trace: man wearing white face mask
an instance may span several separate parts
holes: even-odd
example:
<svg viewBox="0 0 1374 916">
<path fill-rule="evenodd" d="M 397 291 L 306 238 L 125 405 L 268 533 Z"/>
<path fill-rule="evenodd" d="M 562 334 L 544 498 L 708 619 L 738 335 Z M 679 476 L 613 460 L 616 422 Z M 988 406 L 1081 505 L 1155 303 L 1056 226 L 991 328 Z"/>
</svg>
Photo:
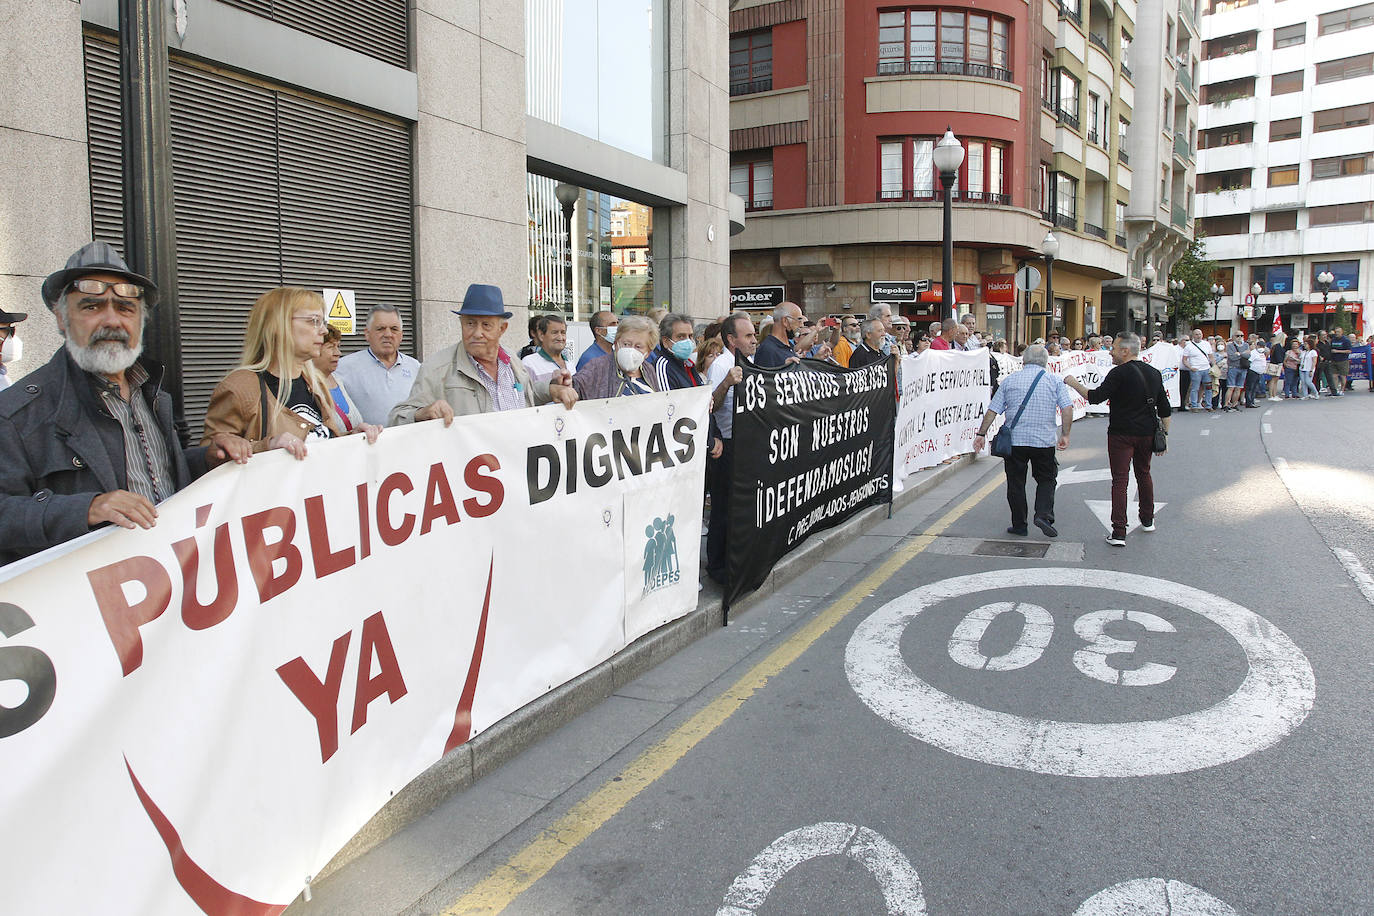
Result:
<svg viewBox="0 0 1374 916">
<path fill-rule="evenodd" d="M 700 386 L 705 382 L 694 363 L 695 345 L 692 321 L 686 315 L 671 313 L 662 318 L 659 324 L 660 342 L 646 360 L 648 371 L 656 375 L 657 389 L 661 391 Z"/>
<path fill-rule="evenodd" d="M 27 313 L 10 313 L 0 308 L 0 390 L 9 387 L 12 383 L 5 364 L 19 360 L 21 348 L 14 325 L 24 321 L 27 317 Z"/>
<path fill-rule="evenodd" d="M 589 318 L 589 326 L 594 336 L 594 341 L 580 356 L 575 367 L 577 372 L 581 372 L 590 362 L 612 353 L 617 334 L 618 320 L 611 311 L 598 311 Z"/>
</svg>

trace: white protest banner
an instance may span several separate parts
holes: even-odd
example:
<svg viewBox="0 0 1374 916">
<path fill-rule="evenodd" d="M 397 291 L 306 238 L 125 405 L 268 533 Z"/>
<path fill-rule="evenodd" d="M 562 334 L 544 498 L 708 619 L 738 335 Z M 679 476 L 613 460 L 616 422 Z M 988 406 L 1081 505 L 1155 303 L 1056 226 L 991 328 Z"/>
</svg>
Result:
<svg viewBox="0 0 1374 916">
<path fill-rule="evenodd" d="M 121 914 L 277 914 L 388 798 L 445 753 L 521 706 L 606 659 L 635 636 L 695 608 L 709 391 L 701 388 L 466 418 L 388 429 L 372 447 L 360 436 L 313 445 L 303 462 L 276 451 L 218 469 L 163 504 L 153 530 L 110 530 L 0 571 L 0 819 L 0 880 L 6 913 L 76 913 L 98 908 Z"/>
<path fill-rule="evenodd" d="M 990 397 L 990 378 L 989 349 L 971 351 L 926 350 L 920 354 L 905 356 L 900 363 L 901 394 L 898 409 L 894 453 L 894 483 L 898 485 L 908 475 L 939 464 L 949 458 L 972 452 L 974 438 Z"/>
<path fill-rule="evenodd" d="M 1098 387 L 1112 367 L 1111 352 L 1102 350 L 1071 350 L 1049 358 L 1048 370 L 1061 378 L 1070 377 L 1078 379 L 1086 388 L 1091 389 Z M 1086 414 L 1105 414 L 1108 410 L 1107 403 L 1089 404 L 1086 399 L 1069 388 L 1073 403 L 1073 415 L 1075 420 Z"/>
<path fill-rule="evenodd" d="M 1178 348 L 1168 342 L 1161 342 L 1141 352 L 1140 359 L 1160 371 L 1165 389 L 1169 397 L 1169 404 L 1175 408 L 1181 406 L 1180 378 L 1179 374 L 1180 358 Z"/>
</svg>

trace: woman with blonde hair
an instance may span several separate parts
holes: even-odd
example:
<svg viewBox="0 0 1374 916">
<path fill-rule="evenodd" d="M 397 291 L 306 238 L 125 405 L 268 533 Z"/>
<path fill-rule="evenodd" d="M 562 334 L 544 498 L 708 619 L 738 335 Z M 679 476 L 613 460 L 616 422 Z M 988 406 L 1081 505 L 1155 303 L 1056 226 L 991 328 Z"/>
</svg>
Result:
<svg viewBox="0 0 1374 916">
<path fill-rule="evenodd" d="M 325 379 L 312 362 L 320 354 L 324 336 L 324 302 L 319 293 L 299 287 L 278 287 L 258 297 L 249 315 L 240 366 L 223 379 L 212 393 L 205 420 L 203 444 L 211 442 L 218 436 L 229 435 L 248 439 L 254 453 L 281 448 L 299 459 L 306 457 L 306 440 L 330 438 L 344 434 Z M 375 441 L 379 427 L 364 426 L 369 442 Z"/>
</svg>

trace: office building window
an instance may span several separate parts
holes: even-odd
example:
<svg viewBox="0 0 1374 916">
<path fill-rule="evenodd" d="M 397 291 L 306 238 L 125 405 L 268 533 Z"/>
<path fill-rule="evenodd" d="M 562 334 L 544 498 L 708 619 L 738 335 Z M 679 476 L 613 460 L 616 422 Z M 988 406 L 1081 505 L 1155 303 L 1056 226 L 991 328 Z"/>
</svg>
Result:
<svg viewBox="0 0 1374 916">
<path fill-rule="evenodd" d="M 1365 174 L 1374 171 L 1374 153 L 1359 154 L 1313 160 L 1312 165 L 1312 180 L 1318 180 Z"/>
<path fill-rule="evenodd" d="M 1213 237 L 1229 235 L 1244 235 L 1249 233 L 1250 218 L 1248 213 L 1234 215 L 1200 218 L 1196 220 L 1196 228 L 1208 237 Z"/>
<path fill-rule="evenodd" d="M 1059 119 L 1067 122 L 1076 129 L 1079 124 L 1079 97 L 1080 85 L 1078 80 L 1066 70 L 1061 68 L 1058 72 L 1056 106 Z"/>
<path fill-rule="evenodd" d="M 1356 78 L 1369 75 L 1374 72 L 1374 54 L 1365 54 L 1316 64 L 1316 81 L 1318 84 Z"/>
<path fill-rule="evenodd" d="M 772 84 L 773 51 L 771 29 L 763 29 L 735 35 L 730 38 L 730 94 L 734 96 L 771 90 Z"/>
<path fill-rule="evenodd" d="M 1312 262 L 1310 280 L 1312 289 L 1320 291 L 1317 285 L 1317 276 L 1321 273 L 1328 271 L 1335 277 L 1329 290 L 1344 292 L 1359 289 L 1359 270 L 1360 262 L 1356 260 L 1344 260 L 1331 262 Z"/>
<path fill-rule="evenodd" d="M 770 151 L 767 155 L 732 162 L 730 174 L 730 191 L 744 199 L 748 210 L 762 210 L 771 209 L 773 205 L 773 166 Z"/>
<path fill-rule="evenodd" d="M 1273 45 L 1275 49 L 1304 44 L 1305 40 L 1305 34 L 1306 22 L 1276 28 L 1274 32 L 1274 41 Z"/>
<path fill-rule="evenodd" d="M 1286 210 L 1282 211 L 1272 211 L 1265 214 L 1265 231 L 1281 231 L 1296 230 L 1298 210 Z"/>
<path fill-rule="evenodd" d="M 936 200 L 942 187 L 934 166 L 933 154 L 936 138 L 930 137 L 887 138 L 880 142 L 880 200 Z M 965 160 L 952 189 L 956 200 L 1008 204 L 1006 168 L 1008 147 L 1005 143 L 978 138 L 964 138 Z"/>
<path fill-rule="evenodd" d="M 1271 95 L 1278 95 L 1301 91 L 1303 87 L 1303 70 L 1273 75 L 1271 81 Z"/>
<path fill-rule="evenodd" d="M 1056 222 L 1061 225 L 1067 224 L 1071 229 L 1076 223 L 1076 197 L 1078 180 L 1061 172 L 1055 174 L 1055 211 L 1058 218 Z"/>
<path fill-rule="evenodd" d="M 1088 92 L 1088 138 L 1090 142 L 1101 145 L 1102 139 L 1100 120 L 1101 99 L 1097 93 Z"/>
<path fill-rule="evenodd" d="M 1278 120 L 1270 122 L 1269 139 L 1272 142 L 1301 137 L 1302 125 L 1301 117 Z"/>
<path fill-rule="evenodd" d="M 1009 44 L 1010 19 L 959 9 L 910 9 L 879 12 L 878 57 L 878 74 L 930 74 L 965 75 L 1012 81 Z"/>
<path fill-rule="evenodd" d="M 1314 226 L 1361 223 L 1370 221 L 1370 204 L 1366 202 L 1360 202 L 1308 208 L 1308 226 Z"/>
<path fill-rule="evenodd" d="M 1358 6 L 1319 15 L 1318 28 L 1318 35 L 1323 35 L 1355 29 L 1374 25 L 1374 4 L 1365 4 Z"/>
<path fill-rule="evenodd" d="M 1365 103 L 1356 105 L 1314 112 L 1313 130 L 1319 132 L 1366 125 L 1371 122 L 1371 103 Z"/>
<path fill-rule="evenodd" d="M 1256 266 L 1252 268 L 1252 283 L 1259 283 L 1263 293 L 1291 293 L 1293 289 L 1294 268 L 1292 264 Z"/>
<path fill-rule="evenodd" d="M 1274 187 L 1289 186 L 1298 184 L 1299 178 L 1299 168 L 1297 164 L 1268 168 L 1268 187 Z"/>
</svg>

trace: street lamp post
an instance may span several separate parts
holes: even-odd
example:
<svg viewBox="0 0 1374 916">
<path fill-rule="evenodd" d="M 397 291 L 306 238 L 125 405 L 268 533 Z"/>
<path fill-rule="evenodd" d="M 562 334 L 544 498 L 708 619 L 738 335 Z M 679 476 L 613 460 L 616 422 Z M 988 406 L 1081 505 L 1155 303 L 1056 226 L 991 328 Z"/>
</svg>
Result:
<svg viewBox="0 0 1374 916">
<path fill-rule="evenodd" d="M 943 211 L 942 294 L 944 318 L 954 318 L 952 199 L 952 193 L 959 169 L 963 162 L 965 154 L 963 146 L 952 133 L 952 129 L 947 126 L 946 133 L 936 145 L 933 152 L 934 164 L 940 175 L 944 193 Z"/>
<path fill-rule="evenodd" d="M 1142 271 L 1142 277 L 1144 282 L 1146 295 L 1146 306 L 1142 349 L 1148 348 L 1149 342 L 1150 330 L 1152 326 L 1152 306 L 1151 289 L 1157 277 L 1157 272 L 1151 261 L 1147 261 Z"/>
<path fill-rule="evenodd" d="M 1263 288 L 1260 283 L 1254 282 L 1251 287 L 1250 291 L 1254 299 L 1254 306 L 1255 314 L 1257 318 L 1255 327 L 1258 332 L 1261 327 L 1263 309 L 1259 301 L 1259 296 L 1263 293 Z M 1277 313 L 1277 304 L 1275 307 Z"/>
<path fill-rule="evenodd" d="M 1329 271 L 1323 271 L 1317 275 L 1317 281 L 1323 297 L 1323 306 L 1327 303 L 1330 288 L 1335 280 L 1334 275 Z"/>
<path fill-rule="evenodd" d="M 565 283 L 567 294 L 567 307 L 572 316 L 573 320 L 577 319 L 575 298 L 573 290 L 574 271 L 573 266 L 574 254 L 573 247 L 572 224 L 574 208 L 581 191 L 578 187 L 567 183 L 560 182 L 555 186 L 554 193 L 562 209 L 567 243 L 567 261 L 565 265 Z"/>
<path fill-rule="evenodd" d="M 1052 232 L 1048 232 L 1041 245 L 1041 250 L 1046 262 L 1046 299 L 1045 303 L 1046 319 L 1046 339 L 1051 326 L 1054 313 L 1053 278 L 1053 264 L 1060 250 L 1060 244 Z"/>
<path fill-rule="evenodd" d="M 1214 283 L 1210 288 L 1211 296 L 1214 306 L 1213 334 L 1217 333 L 1216 325 L 1218 324 L 1219 303 L 1225 292 L 1224 287 L 1218 283 Z"/>
<path fill-rule="evenodd" d="M 1181 279 L 1170 279 L 1168 285 L 1172 298 L 1174 301 L 1174 312 L 1176 324 L 1175 329 L 1175 334 L 1179 334 L 1179 329 L 1177 325 L 1178 306 L 1177 299 L 1186 287 L 1186 283 Z"/>
</svg>

